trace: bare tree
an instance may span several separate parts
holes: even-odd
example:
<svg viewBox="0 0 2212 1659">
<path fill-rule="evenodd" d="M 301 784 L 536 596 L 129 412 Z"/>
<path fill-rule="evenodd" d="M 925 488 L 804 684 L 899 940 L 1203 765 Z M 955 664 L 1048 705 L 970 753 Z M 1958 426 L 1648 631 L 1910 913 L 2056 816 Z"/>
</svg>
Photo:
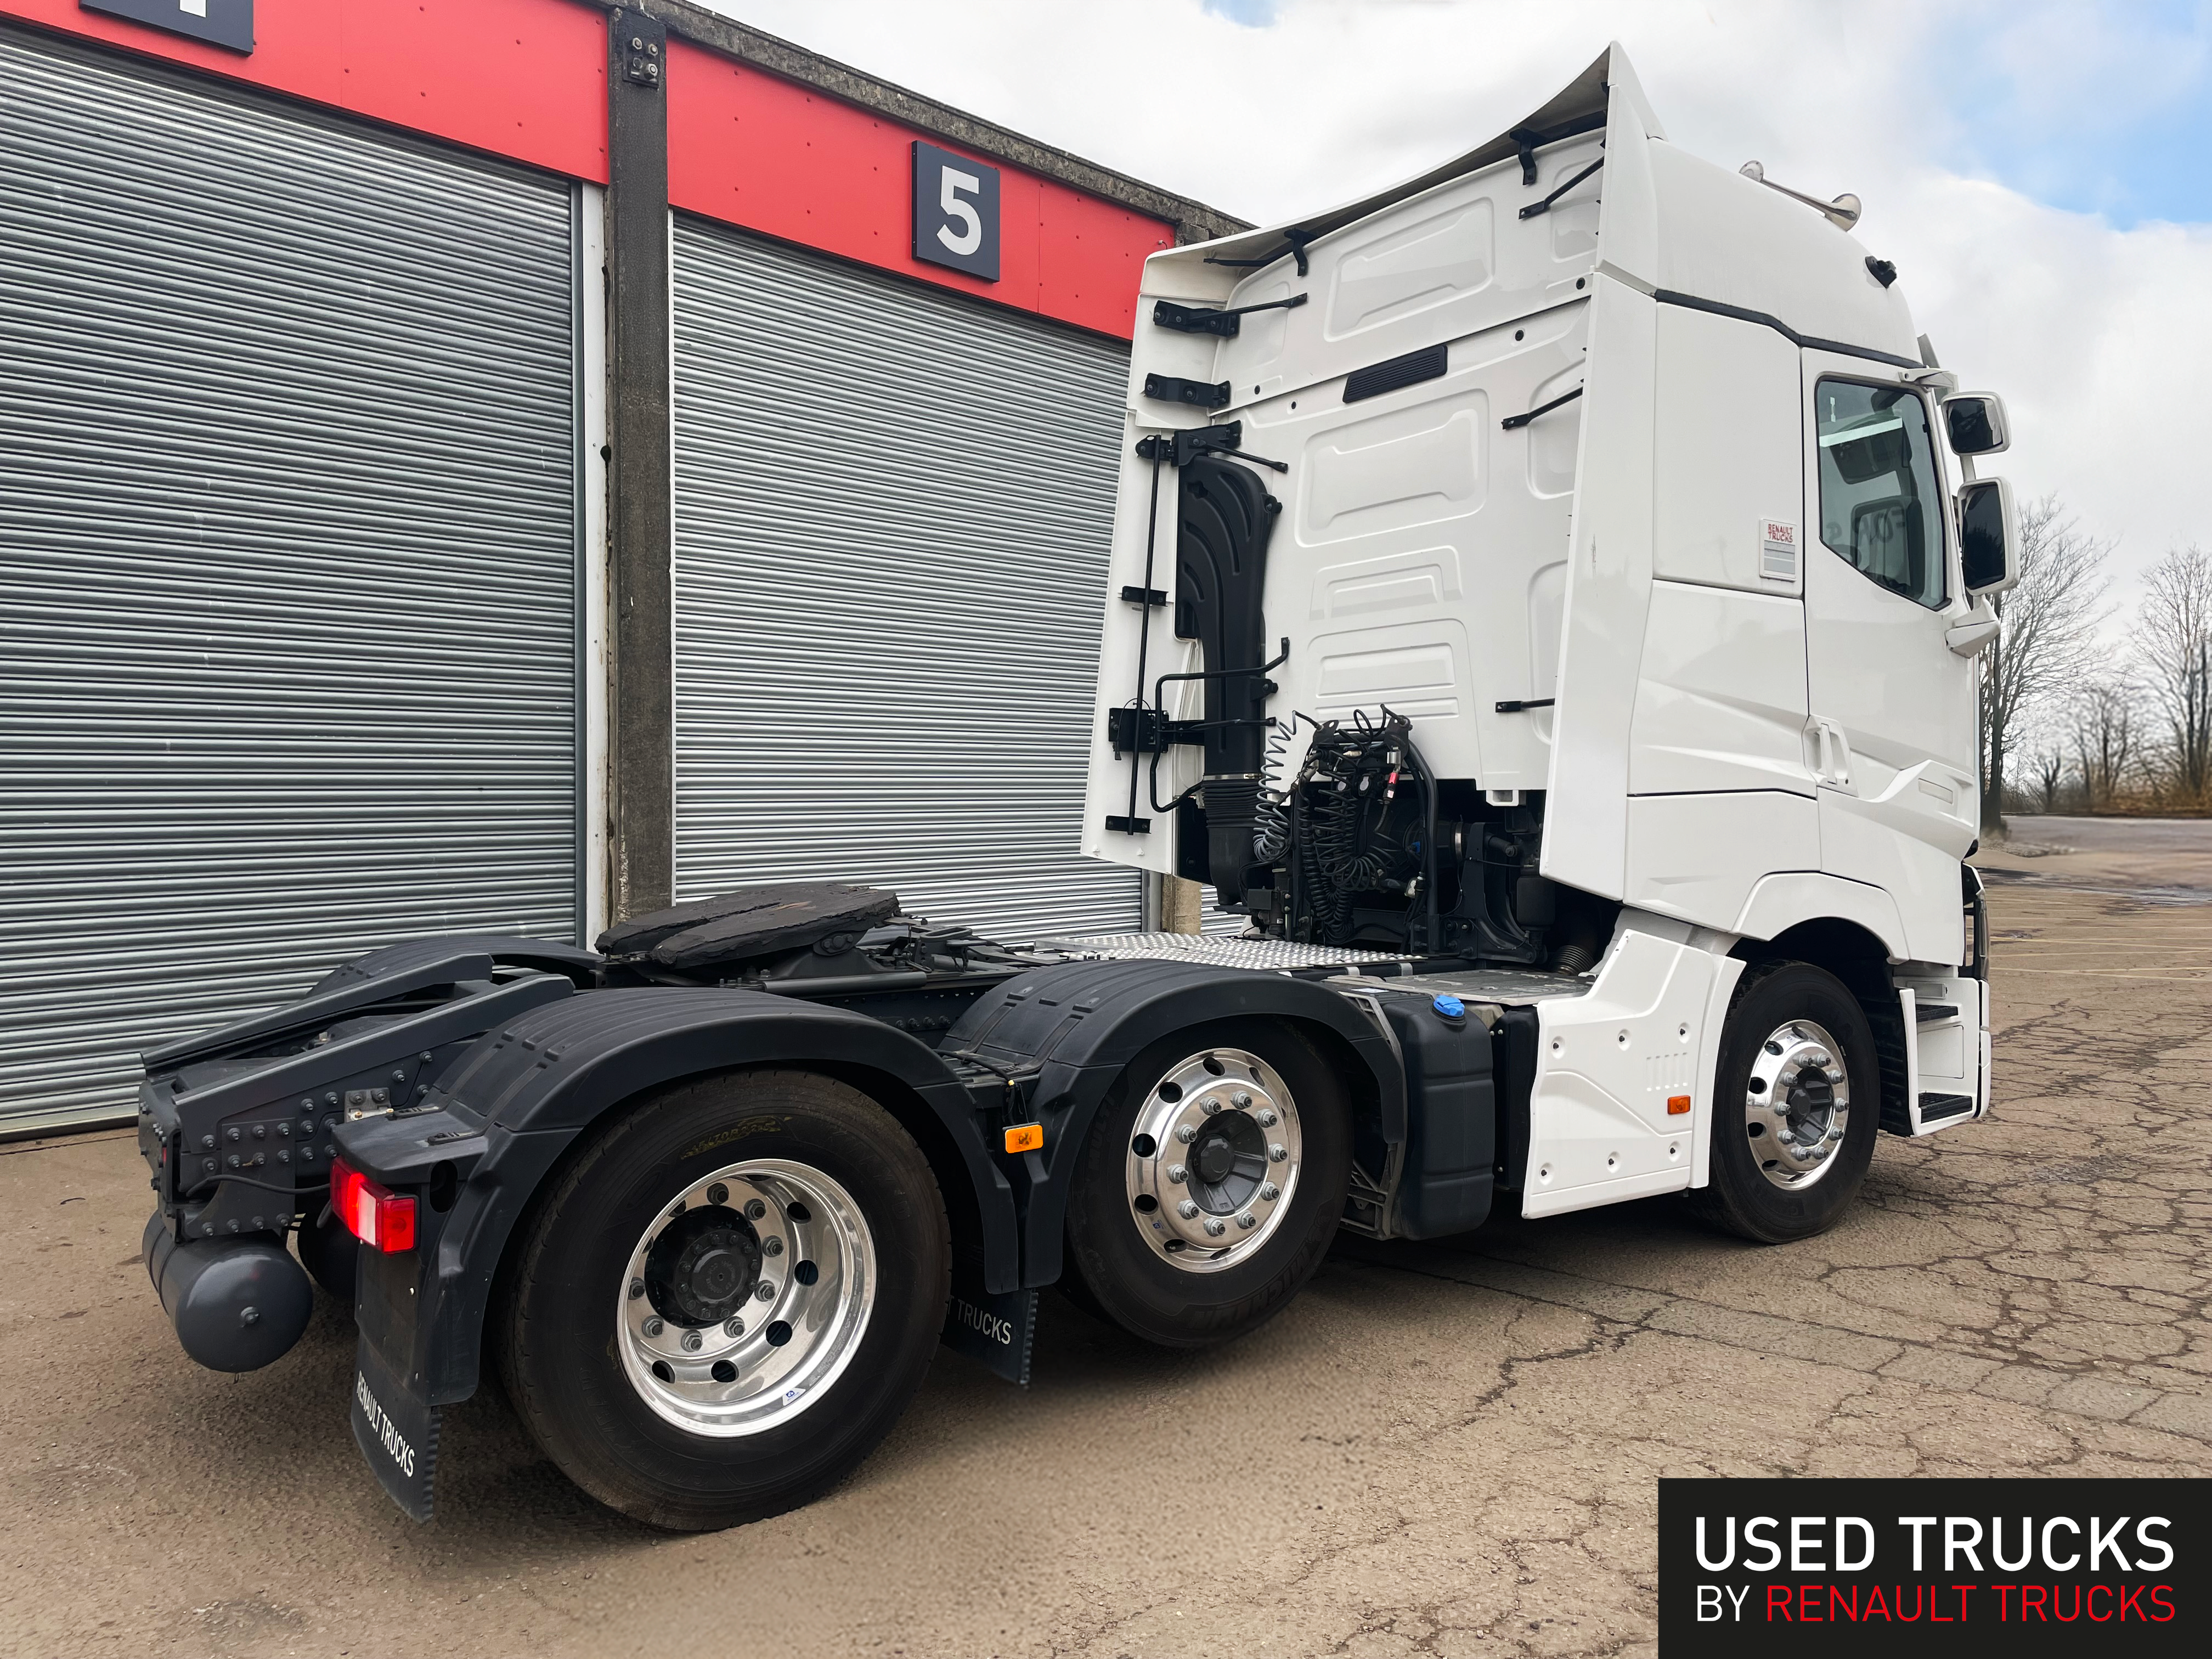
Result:
<svg viewBox="0 0 2212 1659">
<path fill-rule="evenodd" d="M 2166 728 L 2165 761 L 2172 792 L 2189 805 L 2203 805 L 2212 789 L 2212 556 L 2195 544 L 2169 550 L 2148 573 L 2137 626 L 2137 654 L 2147 686 Z"/>
<path fill-rule="evenodd" d="M 2048 815 L 2056 811 L 2056 800 L 2059 787 L 2065 776 L 2068 758 L 2063 748 L 2055 745 L 2036 755 L 2033 762 L 2034 774 L 2043 813 Z"/>
<path fill-rule="evenodd" d="M 1982 823 L 1985 834 L 2001 831 L 2007 757 L 2020 745 L 2028 723 L 2046 703 L 2079 683 L 2088 664 L 2106 583 L 2101 567 L 2112 544 L 2082 530 L 2053 494 L 2024 506 L 2020 514 L 2019 580 L 1993 602 L 2002 624 L 1998 638 L 1983 653 L 1980 696 L 1982 744 Z"/>
<path fill-rule="evenodd" d="M 2084 809 L 2093 812 L 2112 806 L 2133 764 L 2138 760 L 2142 738 L 2135 690 L 2124 681 L 2104 681 L 2086 685 L 2071 699 L 2071 734 L 2077 770 L 2081 779 Z"/>
</svg>

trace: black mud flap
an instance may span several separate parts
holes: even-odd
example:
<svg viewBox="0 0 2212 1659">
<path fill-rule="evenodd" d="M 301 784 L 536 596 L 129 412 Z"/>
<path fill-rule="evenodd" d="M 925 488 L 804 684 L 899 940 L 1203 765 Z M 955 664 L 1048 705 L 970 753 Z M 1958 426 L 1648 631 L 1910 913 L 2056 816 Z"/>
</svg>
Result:
<svg viewBox="0 0 2212 1659">
<path fill-rule="evenodd" d="M 1038 1293 L 1034 1288 L 996 1294 L 983 1291 L 980 1264 L 956 1266 L 942 1339 L 945 1345 L 981 1363 L 1005 1379 L 1023 1387 L 1029 1385 Z"/>
<path fill-rule="evenodd" d="M 432 1516 L 441 1413 L 397 1379 L 365 1334 L 358 1345 L 351 1413 L 354 1436 L 364 1456 L 388 1495 L 414 1520 L 427 1523 Z"/>
</svg>

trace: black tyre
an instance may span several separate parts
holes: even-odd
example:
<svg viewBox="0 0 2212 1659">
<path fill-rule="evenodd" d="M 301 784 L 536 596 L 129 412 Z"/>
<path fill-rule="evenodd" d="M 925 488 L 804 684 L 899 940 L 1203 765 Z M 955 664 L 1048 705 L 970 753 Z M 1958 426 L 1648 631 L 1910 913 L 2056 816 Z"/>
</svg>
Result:
<svg viewBox="0 0 2212 1659">
<path fill-rule="evenodd" d="M 950 1246 L 945 1207 L 928 1163 L 902 1125 L 855 1088 L 814 1074 L 751 1071 L 704 1079 L 651 1098 L 598 1134 L 566 1168 L 524 1223 L 505 1285 L 499 1329 L 501 1371 L 515 1408 L 550 1459 L 586 1492 L 638 1520 L 674 1530 L 706 1530 L 761 1518 L 805 1503 L 857 1466 L 894 1425 L 921 1384 L 939 1338 L 949 1293 Z"/>
<path fill-rule="evenodd" d="M 1691 1194 L 1692 1203 L 1711 1221 L 1747 1239 L 1773 1244 L 1810 1237 L 1834 1226 L 1856 1198 L 1869 1166 L 1881 1112 L 1881 1073 L 1871 1027 L 1856 997 L 1835 975 L 1806 963 L 1784 963 L 1747 969 L 1724 1028 L 1716 1078 L 1709 1186 Z"/>
<path fill-rule="evenodd" d="M 1160 1346 L 1192 1349 L 1246 1334 L 1281 1310 L 1309 1279 L 1328 1250 L 1343 1210 L 1350 1166 L 1351 1127 L 1347 1090 L 1330 1063 L 1296 1028 L 1270 1020 L 1223 1021 L 1176 1034 L 1152 1045 L 1129 1065 L 1100 1107 L 1071 1191 L 1066 1235 L 1072 1287 L 1123 1329 Z"/>
<path fill-rule="evenodd" d="M 303 1216 L 295 1238 L 298 1255 L 315 1282 L 333 1297 L 350 1304 L 356 1298 L 359 1243 L 337 1219 L 327 1201 L 319 1206 L 319 1219 L 313 1212 Z"/>
</svg>

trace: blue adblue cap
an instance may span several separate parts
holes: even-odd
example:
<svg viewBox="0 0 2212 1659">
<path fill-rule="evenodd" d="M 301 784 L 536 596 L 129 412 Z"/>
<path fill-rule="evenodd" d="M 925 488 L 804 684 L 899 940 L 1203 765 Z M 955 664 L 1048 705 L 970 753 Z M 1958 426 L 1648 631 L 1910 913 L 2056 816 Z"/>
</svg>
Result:
<svg viewBox="0 0 2212 1659">
<path fill-rule="evenodd" d="M 1462 1000 L 1455 996 L 1446 994 L 1435 996 L 1432 1002 L 1433 1010 L 1441 1016 L 1449 1018 L 1458 1018 L 1465 1016 L 1465 1006 Z"/>
</svg>

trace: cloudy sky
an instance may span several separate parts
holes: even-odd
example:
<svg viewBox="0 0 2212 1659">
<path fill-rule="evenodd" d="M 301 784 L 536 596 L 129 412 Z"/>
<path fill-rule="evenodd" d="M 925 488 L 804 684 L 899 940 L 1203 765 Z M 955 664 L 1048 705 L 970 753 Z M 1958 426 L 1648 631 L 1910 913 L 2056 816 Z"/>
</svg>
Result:
<svg viewBox="0 0 2212 1659">
<path fill-rule="evenodd" d="M 1918 324 L 1969 384 L 2005 395 L 2016 433 L 2002 467 L 2025 495 L 2056 490 L 2094 532 L 2116 538 L 2123 598 L 2142 567 L 2174 543 L 2212 540 L 2212 0 L 713 0 L 731 15 L 1008 126 L 1261 223 L 1293 217 L 1420 170 L 1492 136 L 1530 112 L 1617 38 L 1626 45 L 1671 141 L 1729 167 L 1758 157 L 1773 179 L 1824 198 L 1849 189 L 1866 203 L 1859 239 L 1896 264 Z"/>
</svg>

